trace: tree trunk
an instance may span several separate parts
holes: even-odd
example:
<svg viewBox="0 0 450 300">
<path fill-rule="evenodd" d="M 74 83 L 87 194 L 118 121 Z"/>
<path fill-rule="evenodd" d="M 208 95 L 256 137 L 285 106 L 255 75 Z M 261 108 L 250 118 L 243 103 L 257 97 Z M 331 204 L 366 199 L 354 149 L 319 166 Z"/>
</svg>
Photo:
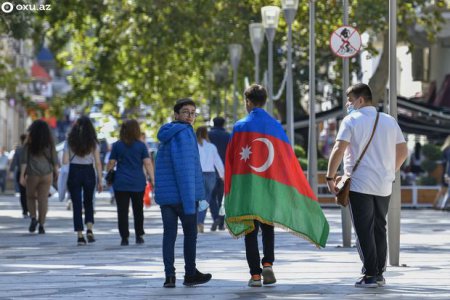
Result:
<svg viewBox="0 0 450 300">
<path fill-rule="evenodd" d="M 386 96 L 386 86 L 388 81 L 389 69 L 389 32 L 386 30 L 383 35 L 383 47 L 379 63 L 373 75 L 369 81 L 369 85 L 372 91 L 373 101 L 374 104 L 378 104 L 380 101 L 383 102 L 383 100 Z"/>
</svg>

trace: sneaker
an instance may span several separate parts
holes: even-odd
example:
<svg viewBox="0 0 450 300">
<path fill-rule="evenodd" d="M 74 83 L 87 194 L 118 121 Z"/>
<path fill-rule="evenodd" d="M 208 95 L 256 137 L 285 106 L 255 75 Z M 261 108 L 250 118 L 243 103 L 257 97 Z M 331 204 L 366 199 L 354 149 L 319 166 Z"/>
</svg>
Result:
<svg viewBox="0 0 450 300">
<path fill-rule="evenodd" d="M 208 273 L 204 274 L 197 270 L 196 269 L 196 273 L 193 275 L 185 275 L 183 285 L 190 286 L 207 283 L 212 277 L 212 275 Z"/>
<path fill-rule="evenodd" d="M 26 219 L 29 217 L 27 212 L 23 212 L 25 213 L 22 213 L 23 218 Z"/>
<path fill-rule="evenodd" d="M 123 246 L 128 246 L 129 245 L 128 238 L 122 238 L 121 243 L 120 245 Z"/>
<path fill-rule="evenodd" d="M 378 286 L 377 281 L 377 277 L 375 276 L 370 276 L 364 275 L 364 276 L 360 278 L 360 280 L 355 283 L 355 287 L 362 288 L 377 288 Z"/>
<path fill-rule="evenodd" d="M 251 287 L 262 287 L 261 278 L 261 276 L 259 275 L 252 275 L 248 283 L 248 286 Z"/>
<path fill-rule="evenodd" d="M 204 233 L 204 224 L 198 224 L 197 227 L 198 233 Z"/>
<path fill-rule="evenodd" d="M 41 234 L 45 234 L 45 230 L 43 226 L 44 225 L 39 225 L 38 229 L 38 233 Z"/>
<path fill-rule="evenodd" d="M 88 243 L 92 243 L 96 241 L 92 230 L 88 229 L 86 232 L 86 236 L 87 236 Z"/>
<path fill-rule="evenodd" d="M 382 275 L 377 275 L 376 278 L 376 280 L 378 287 L 382 287 L 385 286 L 386 282 L 384 276 Z"/>
<path fill-rule="evenodd" d="M 29 232 L 31 233 L 35 232 L 36 228 L 38 224 L 38 221 L 34 218 L 32 218 L 29 226 Z"/>
<path fill-rule="evenodd" d="M 262 272 L 263 280 L 263 284 L 266 285 L 268 285 L 276 283 L 276 279 L 273 271 L 272 266 L 264 266 Z"/>
<path fill-rule="evenodd" d="M 136 239 L 136 244 L 144 244 L 145 242 L 143 238 L 141 237 L 143 236 L 137 236 Z"/>
<path fill-rule="evenodd" d="M 83 246 L 87 244 L 85 239 L 82 235 L 81 237 L 78 237 L 77 241 L 77 245 L 79 246 Z"/>
<path fill-rule="evenodd" d="M 66 205 L 66 209 L 70 211 L 71 209 L 72 211 L 72 201 L 70 200 L 68 200 Z"/>
<path fill-rule="evenodd" d="M 166 277 L 163 287 L 166 288 L 175 288 L 176 286 L 175 281 L 176 283 L 176 277 L 174 276 L 166 276 Z"/>
</svg>

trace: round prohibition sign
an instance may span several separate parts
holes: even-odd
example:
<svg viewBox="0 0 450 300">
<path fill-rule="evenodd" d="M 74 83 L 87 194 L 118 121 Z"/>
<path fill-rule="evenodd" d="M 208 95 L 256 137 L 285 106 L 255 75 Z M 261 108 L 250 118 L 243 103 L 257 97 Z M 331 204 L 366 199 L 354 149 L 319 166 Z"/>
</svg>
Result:
<svg viewBox="0 0 450 300">
<path fill-rule="evenodd" d="M 330 39 L 330 47 L 333 53 L 338 56 L 344 58 L 350 58 L 354 56 L 359 53 L 362 44 L 361 40 L 361 36 L 355 27 L 345 25 L 347 26 L 342 26 L 337 29 L 331 34 Z"/>
</svg>

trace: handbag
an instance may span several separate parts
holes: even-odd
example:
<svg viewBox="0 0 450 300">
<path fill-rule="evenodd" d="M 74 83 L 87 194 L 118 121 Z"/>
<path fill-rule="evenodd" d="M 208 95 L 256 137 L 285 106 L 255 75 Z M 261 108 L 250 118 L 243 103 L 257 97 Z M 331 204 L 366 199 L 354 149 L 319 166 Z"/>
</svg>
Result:
<svg viewBox="0 0 450 300">
<path fill-rule="evenodd" d="M 107 173 L 105 177 L 105 179 L 107 183 L 107 184 L 111 186 L 113 184 L 115 175 L 115 171 L 114 169 L 110 169 Z"/>
<path fill-rule="evenodd" d="M 338 192 L 336 193 L 335 200 L 338 205 L 345 207 L 347 207 L 349 203 L 349 196 L 351 179 L 351 175 L 344 175 L 336 177 L 335 182 Z M 372 140 L 378 123 L 379 117 L 379 113 L 377 113 L 375 123 L 372 132 L 371 136 L 368 142 L 352 170 L 352 174 L 355 172 L 368 147 Z"/>
</svg>

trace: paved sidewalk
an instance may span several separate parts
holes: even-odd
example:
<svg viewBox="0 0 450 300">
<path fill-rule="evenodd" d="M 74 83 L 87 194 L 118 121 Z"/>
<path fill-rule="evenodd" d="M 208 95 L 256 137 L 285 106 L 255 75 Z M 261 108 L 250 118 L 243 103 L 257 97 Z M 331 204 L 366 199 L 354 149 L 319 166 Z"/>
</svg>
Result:
<svg viewBox="0 0 450 300">
<path fill-rule="evenodd" d="M 180 229 L 176 247 L 177 289 L 163 289 L 164 273 L 161 253 L 162 225 L 158 206 L 145 210 L 145 245 L 134 245 L 133 229 L 130 238 L 130 246 L 121 247 L 118 233 L 116 211 L 105 195 L 97 200 L 94 232 L 98 241 L 83 247 L 76 246 L 76 235 L 72 230 L 72 212 L 66 210 L 65 205 L 52 198 L 50 202 L 45 235 L 28 234 L 29 219 L 22 218 L 18 199 L 11 196 L 0 196 L 0 299 L 81 299 L 88 297 L 95 299 L 231 299 L 387 299 L 450 299 L 450 213 L 430 210 L 402 210 L 400 267 L 388 267 L 386 274 L 387 287 L 374 289 L 358 289 L 353 286 L 359 275 L 361 264 L 355 248 L 341 248 L 340 209 L 324 209 L 332 228 L 326 249 L 318 250 L 306 241 L 280 230 L 276 231 L 276 260 L 274 269 L 278 282 L 274 287 L 250 288 L 246 286 L 249 276 L 245 256 L 243 239 L 232 239 L 226 231 L 200 233 L 198 240 L 197 264 L 200 271 L 213 273 L 213 279 L 205 285 L 192 288 L 183 287 L 182 280 L 184 273 L 182 253 L 182 233 Z"/>
</svg>

